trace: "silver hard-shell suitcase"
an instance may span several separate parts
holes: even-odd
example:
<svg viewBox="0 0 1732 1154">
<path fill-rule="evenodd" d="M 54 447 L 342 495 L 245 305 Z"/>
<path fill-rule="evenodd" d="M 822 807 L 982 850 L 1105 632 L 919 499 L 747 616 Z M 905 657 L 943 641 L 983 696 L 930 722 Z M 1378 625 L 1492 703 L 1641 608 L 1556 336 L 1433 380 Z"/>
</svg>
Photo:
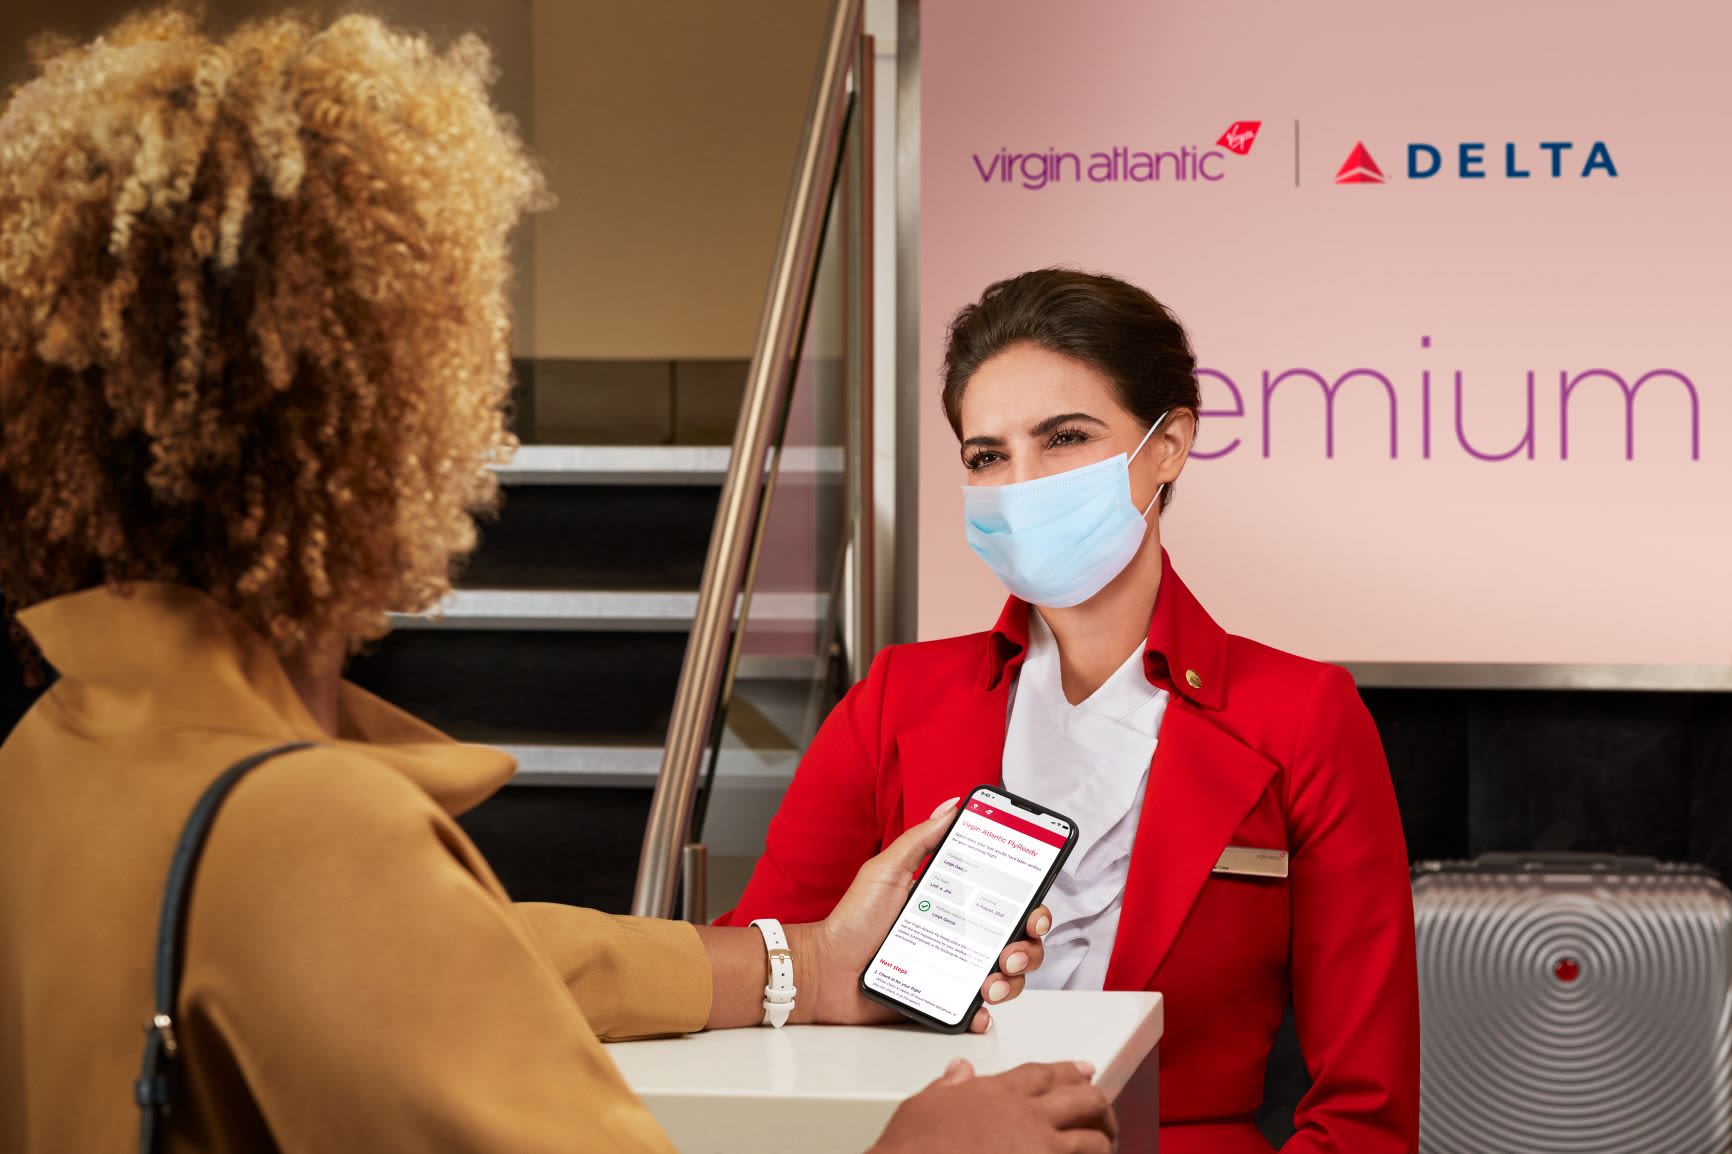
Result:
<svg viewBox="0 0 1732 1154">
<path fill-rule="evenodd" d="M 1421 1154 L 1726 1154 L 1732 1150 L 1732 895 L 1707 869 L 1640 858 L 1565 854 L 1486 854 L 1470 862 L 1426 862 L 1414 866 L 1414 896 L 1422 1024 Z"/>
</svg>

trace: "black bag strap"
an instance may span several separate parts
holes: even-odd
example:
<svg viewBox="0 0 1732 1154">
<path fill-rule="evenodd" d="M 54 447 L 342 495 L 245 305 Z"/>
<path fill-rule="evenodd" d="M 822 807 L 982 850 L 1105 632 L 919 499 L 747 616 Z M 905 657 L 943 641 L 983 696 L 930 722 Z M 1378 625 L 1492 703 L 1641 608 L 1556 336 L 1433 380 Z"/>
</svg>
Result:
<svg viewBox="0 0 1732 1154">
<path fill-rule="evenodd" d="M 152 1154 L 160 1149 L 176 1088 L 179 1047 L 174 1028 L 174 1017 L 183 967 L 182 950 L 185 917 L 196 866 L 218 810 L 230 791 L 248 772 L 277 757 L 312 746 L 309 741 L 281 745 L 249 756 L 229 767 L 206 788 L 187 819 L 171 861 L 161 910 L 155 958 L 154 1009 L 134 1096 L 140 1109 L 140 1153 Z"/>
</svg>

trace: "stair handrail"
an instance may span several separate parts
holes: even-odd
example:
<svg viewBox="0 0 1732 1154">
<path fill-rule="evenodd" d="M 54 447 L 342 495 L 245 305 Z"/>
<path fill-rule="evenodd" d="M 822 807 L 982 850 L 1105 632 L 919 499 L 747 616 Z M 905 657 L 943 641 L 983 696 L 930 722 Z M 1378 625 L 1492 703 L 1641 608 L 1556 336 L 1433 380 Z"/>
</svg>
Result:
<svg viewBox="0 0 1732 1154">
<path fill-rule="evenodd" d="M 710 743 L 727 662 L 734 615 L 742 591 L 755 536 L 769 452 L 794 382 L 806 313 L 816 275 L 828 205 L 837 170 L 849 108 L 848 82 L 861 36 L 862 0 L 835 0 L 811 98 L 729 462 L 721 490 L 715 528 L 708 547 L 690 639 L 683 662 L 643 842 L 632 905 L 634 915 L 670 918 L 703 759 Z"/>
</svg>

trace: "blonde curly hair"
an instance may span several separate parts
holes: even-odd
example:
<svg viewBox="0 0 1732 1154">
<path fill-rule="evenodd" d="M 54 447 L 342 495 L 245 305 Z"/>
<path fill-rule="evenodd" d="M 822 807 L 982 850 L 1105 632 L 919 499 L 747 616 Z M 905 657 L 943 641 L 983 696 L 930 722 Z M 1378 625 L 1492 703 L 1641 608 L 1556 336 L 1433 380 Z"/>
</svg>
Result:
<svg viewBox="0 0 1732 1154">
<path fill-rule="evenodd" d="M 177 6 L 135 14 L 87 45 L 38 45 L 36 78 L 13 91 L 0 118 L 0 525 L 0 589 L 15 606 L 101 584 L 167 580 L 199 588 L 225 604 L 285 654 L 378 637 L 390 611 L 422 611 L 449 591 L 453 562 L 475 546 L 474 517 L 498 500 L 490 465 L 509 456 L 509 233 L 522 214 L 551 200 L 511 121 L 490 105 L 490 52 L 471 36 L 439 52 L 424 37 L 354 14 L 323 27 L 292 14 L 248 24 L 220 41 L 205 32 L 198 12 Z"/>
</svg>

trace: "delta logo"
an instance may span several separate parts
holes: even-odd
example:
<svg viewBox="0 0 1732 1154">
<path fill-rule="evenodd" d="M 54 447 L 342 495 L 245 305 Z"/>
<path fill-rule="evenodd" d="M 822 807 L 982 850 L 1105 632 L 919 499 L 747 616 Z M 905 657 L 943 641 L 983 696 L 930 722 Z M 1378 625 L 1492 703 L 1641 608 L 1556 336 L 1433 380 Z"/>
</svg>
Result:
<svg viewBox="0 0 1732 1154">
<path fill-rule="evenodd" d="M 1005 146 L 984 154 L 977 152 L 971 156 L 974 169 L 982 184 L 1010 184 L 1032 191 L 1063 183 L 1094 184 L 1188 182 L 1218 182 L 1227 176 L 1228 156 L 1248 157 L 1256 140 L 1262 121 L 1233 121 L 1212 147 L 1188 143 L 1176 148 L 1146 150 L 1123 144 L 1091 151 L 1074 151 L 1050 147 L 1042 151 L 1017 151 Z"/>
<path fill-rule="evenodd" d="M 1380 184 L 1386 181 L 1385 175 L 1362 142 L 1356 142 L 1352 151 L 1337 173 L 1335 180 L 1336 184 Z"/>
<path fill-rule="evenodd" d="M 1405 178 L 1411 181 L 1442 179 L 1474 180 L 1573 179 L 1617 178 L 1620 174 L 1606 141 L 1593 141 L 1583 147 L 1576 141 L 1548 140 L 1529 145 L 1505 141 L 1499 149 L 1483 141 L 1465 141 L 1452 146 L 1420 142 L 1407 143 Z M 1384 184 L 1389 180 L 1362 140 L 1356 142 L 1336 173 L 1335 184 Z"/>
</svg>

